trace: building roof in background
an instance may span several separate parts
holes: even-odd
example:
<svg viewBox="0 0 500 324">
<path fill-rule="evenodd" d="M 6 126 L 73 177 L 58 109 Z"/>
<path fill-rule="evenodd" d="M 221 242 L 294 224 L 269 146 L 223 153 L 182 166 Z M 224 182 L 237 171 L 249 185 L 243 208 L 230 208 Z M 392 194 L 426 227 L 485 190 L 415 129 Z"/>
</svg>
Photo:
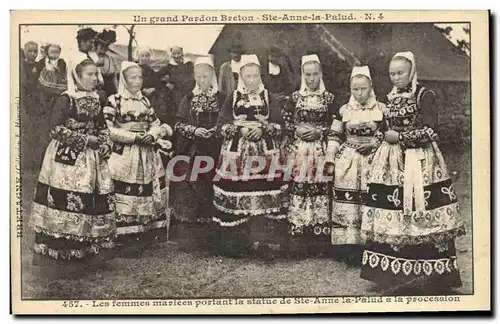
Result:
<svg viewBox="0 0 500 324">
<path fill-rule="evenodd" d="M 470 59 L 466 54 L 458 50 L 447 37 L 440 32 L 432 23 L 402 23 L 400 24 L 390 24 L 392 28 L 392 36 L 386 38 L 387 42 L 386 46 L 381 46 L 383 53 L 389 60 L 395 53 L 403 51 L 409 51 L 413 52 L 416 58 L 419 78 L 423 80 L 436 81 L 470 81 Z M 362 57 L 363 53 L 362 42 L 353 42 L 353 38 L 345 29 L 350 26 L 347 24 L 337 24 L 341 26 L 323 25 L 327 30 L 331 30 L 340 42 L 358 57 Z M 377 27 L 377 25 L 371 25 Z"/>
<path fill-rule="evenodd" d="M 292 57 L 292 61 L 297 62 L 297 58 L 308 50 L 308 46 L 316 50 L 320 48 L 334 52 L 352 66 L 364 61 L 369 51 L 376 47 L 378 57 L 388 62 L 396 52 L 405 51 L 412 51 L 415 55 L 417 60 L 419 77 L 422 80 L 445 81 L 470 81 L 470 60 L 468 56 L 460 51 L 431 23 L 396 23 L 394 24 L 373 24 L 368 26 L 364 24 L 311 24 L 304 28 L 310 30 L 290 41 L 283 41 L 281 35 L 301 26 L 293 27 L 289 24 L 255 25 L 226 25 L 209 52 L 215 56 L 217 66 L 228 59 L 227 49 L 234 34 L 240 34 L 247 51 L 254 52 L 261 56 L 265 56 L 265 49 L 274 44 L 280 44 Z M 372 38 L 372 44 L 368 43 L 368 38 Z"/>
</svg>

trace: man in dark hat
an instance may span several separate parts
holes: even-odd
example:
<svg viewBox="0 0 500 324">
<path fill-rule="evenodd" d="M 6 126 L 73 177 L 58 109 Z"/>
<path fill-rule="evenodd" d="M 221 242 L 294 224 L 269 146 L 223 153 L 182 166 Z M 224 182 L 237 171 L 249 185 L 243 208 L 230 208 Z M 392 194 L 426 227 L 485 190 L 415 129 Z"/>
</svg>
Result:
<svg viewBox="0 0 500 324">
<path fill-rule="evenodd" d="M 218 81 L 219 91 L 224 94 L 227 95 L 233 92 L 237 88 L 240 65 L 241 56 L 244 52 L 244 48 L 239 41 L 234 41 L 228 49 L 231 57 L 231 60 L 222 64 L 220 68 L 219 77 Z"/>
</svg>

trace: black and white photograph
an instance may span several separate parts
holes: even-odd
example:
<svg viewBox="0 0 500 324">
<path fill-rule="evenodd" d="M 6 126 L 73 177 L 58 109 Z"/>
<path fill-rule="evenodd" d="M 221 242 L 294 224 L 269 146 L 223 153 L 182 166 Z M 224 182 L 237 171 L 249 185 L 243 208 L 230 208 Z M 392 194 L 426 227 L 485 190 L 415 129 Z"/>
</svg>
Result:
<svg viewBox="0 0 500 324">
<path fill-rule="evenodd" d="M 473 156 L 473 114 L 488 118 L 479 122 L 489 128 L 489 96 L 483 99 L 486 106 L 475 107 L 472 83 L 489 84 L 475 79 L 471 58 L 485 48 L 474 42 L 474 19 L 392 21 L 387 12 L 232 12 L 212 14 L 163 12 L 127 14 L 128 23 L 99 15 L 73 20 L 71 12 L 60 13 L 62 21 L 12 24 L 16 44 L 12 87 L 18 90 L 12 114 L 18 148 L 12 148 L 13 187 L 12 238 L 20 248 L 10 258 L 19 260 L 13 289 L 21 302 L 59 301 L 62 311 L 120 312 L 120 307 L 158 306 L 157 312 L 187 306 L 194 308 L 252 306 L 255 313 L 268 313 L 273 306 L 289 306 L 288 312 L 316 312 L 319 305 L 384 303 L 391 300 L 402 307 L 414 304 L 460 303 L 479 294 L 477 279 L 482 276 L 475 264 L 482 257 L 489 265 L 489 188 L 476 186 L 479 152 Z M 488 12 L 470 12 L 471 16 L 487 25 Z M 482 207 L 474 203 L 476 190 L 485 190 Z M 489 156 L 484 154 L 482 163 L 489 186 Z M 479 255 L 475 239 L 488 238 Z M 310 307 L 311 311 L 294 311 L 294 304 Z"/>
</svg>

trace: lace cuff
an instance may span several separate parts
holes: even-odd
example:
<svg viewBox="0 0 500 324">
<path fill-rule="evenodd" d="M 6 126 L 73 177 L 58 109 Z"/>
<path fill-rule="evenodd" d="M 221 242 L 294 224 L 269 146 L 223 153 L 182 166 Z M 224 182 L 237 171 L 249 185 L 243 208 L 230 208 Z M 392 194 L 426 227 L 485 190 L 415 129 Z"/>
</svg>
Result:
<svg viewBox="0 0 500 324">
<path fill-rule="evenodd" d="M 175 126 L 175 131 L 182 136 L 188 139 L 194 139 L 195 137 L 194 132 L 195 134 L 196 128 L 195 126 L 178 122 Z"/>
<path fill-rule="evenodd" d="M 218 133 L 219 133 L 221 137 L 228 139 L 232 138 L 238 133 L 239 129 L 240 128 L 235 125 L 231 124 L 226 124 L 221 126 Z"/>
<path fill-rule="evenodd" d="M 265 124 L 262 128 L 264 134 L 273 138 L 280 136 L 282 132 L 282 126 L 276 123 L 267 123 L 269 124 Z"/>
</svg>

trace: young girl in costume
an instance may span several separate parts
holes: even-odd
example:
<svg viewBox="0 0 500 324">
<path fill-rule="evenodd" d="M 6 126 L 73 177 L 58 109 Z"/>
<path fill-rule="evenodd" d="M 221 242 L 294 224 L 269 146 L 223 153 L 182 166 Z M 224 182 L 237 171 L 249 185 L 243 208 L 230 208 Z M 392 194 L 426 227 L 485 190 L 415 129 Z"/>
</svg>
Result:
<svg viewBox="0 0 500 324">
<path fill-rule="evenodd" d="M 291 249 L 300 254 L 316 251 L 320 251 L 318 244 L 324 248 L 329 246 L 331 225 L 329 208 L 328 183 L 325 172 L 325 161 L 330 126 L 335 115 L 333 103 L 335 97 L 326 90 L 323 82 L 321 65 L 317 55 L 302 56 L 301 78 L 302 80 L 300 90 L 293 93 L 287 105 L 286 111 L 289 116 L 286 128 L 289 136 L 289 158 L 293 160 L 292 177 L 289 189 L 289 201 L 288 220 L 291 225 L 292 244 Z"/>
<path fill-rule="evenodd" d="M 40 74 L 39 81 L 42 90 L 47 96 L 54 95 L 59 95 L 63 93 L 67 88 L 67 79 L 66 62 L 60 57 L 61 51 L 61 47 L 56 44 L 48 44 L 45 49 L 45 65 L 43 69 Z"/>
<path fill-rule="evenodd" d="M 360 252 L 355 247 L 361 244 L 360 232 L 363 200 L 366 198 L 369 163 L 370 157 L 380 144 L 379 140 L 374 136 L 379 128 L 383 118 L 384 104 L 377 101 L 373 89 L 370 71 L 367 66 L 353 68 L 350 79 L 351 95 L 349 102 L 341 107 L 338 114 L 332 124 L 331 130 L 333 135 L 329 142 L 328 153 L 328 160 L 334 167 L 332 218 L 332 230 L 331 236 L 332 244 L 337 247 L 344 247 L 345 249 L 335 249 L 336 256 L 347 257 L 359 263 Z"/>
</svg>

